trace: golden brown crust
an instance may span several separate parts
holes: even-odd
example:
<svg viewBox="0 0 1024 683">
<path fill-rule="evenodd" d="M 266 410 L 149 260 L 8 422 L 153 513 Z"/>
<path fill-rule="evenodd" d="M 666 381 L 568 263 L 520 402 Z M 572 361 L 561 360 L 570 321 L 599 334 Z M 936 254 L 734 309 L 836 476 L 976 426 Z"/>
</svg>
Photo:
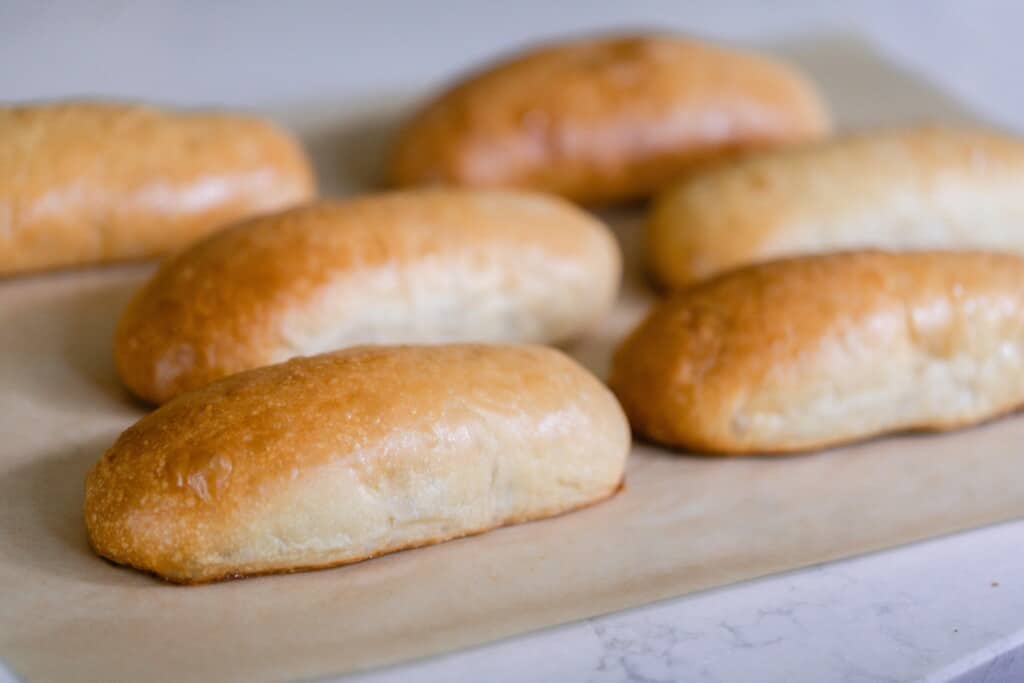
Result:
<svg viewBox="0 0 1024 683">
<path fill-rule="evenodd" d="M 156 403 L 234 372 L 359 343 L 419 343 L 449 341 L 557 342 L 575 335 L 603 315 L 614 301 L 620 275 L 620 255 L 613 237 L 601 223 L 563 200 L 527 193 L 438 189 L 383 193 L 344 201 L 320 202 L 245 222 L 221 232 L 168 260 L 130 303 L 116 329 L 114 351 L 119 375 L 134 393 Z"/>
<path fill-rule="evenodd" d="M 91 545 L 102 556 L 180 582 L 202 582 L 228 577 L 338 565 L 504 525 L 554 515 L 607 497 L 621 482 L 629 446 L 629 428 L 615 398 L 596 378 L 554 349 L 528 346 L 453 345 L 412 347 L 365 347 L 295 360 L 234 375 L 173 400 L 126 431 L 87 476 L 84 514 Z"/>
<path fill-rule="evenodd" d="M 945 429 L 975 423 L 1010 411 L 1024 402 L 1024 260 L 1016 256 L 984 253 L 863 251 L 787 259 L 732 271 L 682 291 L 655 308 L 615 353 L 610 381 L 636 431 L 656 441 L 693 450 L 721 453 L 786 452 L 818 448 L 893 431 L 916 429 Z"/>
<path fill-rule="evenodd" d="M 285 131 L 264 120 L 238 114 L 176 112 L 132 104 L 72 101 L 0 108 L 0 275 L 35 270 L 150 257 L 176 249 L 228 222 L 309 199 L 316 191 L 310 164 L 294 139 Z"/>
<path fill-rule="evenodd" d="M 645 34 L 603 36 L 542 46 L 500 62 L 453 86 L 422 109 L 400 132 L 390 164 L 394 184 L 444 183 L 471 186 L 502 186 L 534 189 L 559 194 L 584 203 L 608 203 L 650 194 L 696 162 L 736 150 L 813 139 L 829 132 L 828 115 L 812 84 L 790 66 L 759 55 L 720 48 L 679 36 Z"/>
<path fill-rule="evenodd" d="M 1024 251 L 1024 167 L 1024 141 L 1004 133 L 976 128 L 924 126 L 912 128 L 863 132 L 821 142 L 760 152 L 717 164 L 688 175 L 658 198 L 648 218 L 645 237 L 647 261 L 654 278 L 667 288 L 679 288 L 699 279 L 739 266 L 785 256 L 872 247 L 891 249 L 986 249 Z"/>
</svg>

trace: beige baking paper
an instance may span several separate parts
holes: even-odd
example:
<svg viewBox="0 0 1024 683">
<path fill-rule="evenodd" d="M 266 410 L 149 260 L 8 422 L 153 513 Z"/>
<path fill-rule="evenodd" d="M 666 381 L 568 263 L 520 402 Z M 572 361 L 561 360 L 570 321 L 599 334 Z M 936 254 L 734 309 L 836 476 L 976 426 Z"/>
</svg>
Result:
<svg viewBox="0 0 1024 683">
<path fill-rule="evenodd" d="M 443 651 L 663 598 L 1024 515 L 1024 488 L 1021 483 L 1024 418 L 1017 417 L 949 435 L 895 437 L 819 454 L 783 458 L 722 460 L 678 455 L 638 445 L 629 466 L 626 490 L 609 502 L 574 514 L 331 570 L 194 587 L 176 587 L 99 560 L 87 548 L 81 514 L 83 475 L 120 431 L 142 414 L 118 386 L 111 363 L 110 337 L 117 313 L 149 267 L 132 267 L 38 276 L 0 283 L 0 655 L 27 681 L 271 681 L 334 674 Z M 966 115 L 949 100 L 848 42 L 817 41 L 787 48 L 820 79 L 846 125 Z M 380 140 L 364 122 L 338 117 L 343 125 L 333 130 L 327 121 L 343 108 L 317 107 L 289 115 L 304 126 L 335 189 L 372 169 Z M 633 262 L 622 305 L 605 327 L 572 349 L 586 363 L 601 372 L 610 348 L 647 305 Z M 629 254 L 635 252 L 636 217 L 614 217 Z"/>
</svg>

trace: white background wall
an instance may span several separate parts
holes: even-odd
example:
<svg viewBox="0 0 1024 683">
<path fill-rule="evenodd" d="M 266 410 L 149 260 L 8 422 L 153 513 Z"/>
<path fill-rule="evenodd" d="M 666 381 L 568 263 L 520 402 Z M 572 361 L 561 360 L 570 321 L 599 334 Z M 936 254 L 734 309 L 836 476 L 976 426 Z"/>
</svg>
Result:
<svg viewBox="0 0 1024 683">
<path fill-rule="evenodd" d="M 329 93 L 391 93 L 432 84 L 472 63 L 521 42 L 569 32 L 625 26 L 666 26 L 732 40 L 755 41 L 845 33 L 864 37 L 893 58 L 940 82 L 997 122 L 1024 128 L 1024 3 L 1017 0 L 843 0 L 829 1 L 601 0 L 597 1 L 525 0 L 492 3 L 485 0 L 259 1 L 223 1 L 183 0 L 163 3 L 121 0 L 0 0 L 0 99 L 44 98 L 72 94 L 120 95 L 184 103 L 261 107 L 326 97 Z"/>
</svg>

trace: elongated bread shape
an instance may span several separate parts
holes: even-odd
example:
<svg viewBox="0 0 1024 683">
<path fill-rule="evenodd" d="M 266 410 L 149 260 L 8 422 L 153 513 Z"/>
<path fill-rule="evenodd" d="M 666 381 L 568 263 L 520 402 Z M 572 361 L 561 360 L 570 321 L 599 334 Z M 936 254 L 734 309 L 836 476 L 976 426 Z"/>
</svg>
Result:
<svg viewBox="0 0 1024 683">
<path fill-rule="evenodd" d="M 658 442 L 696 450 L 725 453 L 789 451 L 821 447 L 899 430 L 942 430 L 975 423 L 1015 409 L 1024 402 L 1024 259 L 1011 254 L 863 251 L 793 258 L 733 271 L 678 293 L 658 306 L 616 352 L 610 380 L 635 430 Z"/>
<path fill-rule="evenodd" d="M 289 134 L 266 121 L 237 114 L 168 111 L 140 105 L 82 102 L 0 107 L 0 275 L 26 271 L 149 257 L 177 249 L 230 221 L 305 201 L 315 193 L 314 180 L 307 158 Z"/>
<path fill-rule="evenodd" d="M 930 127 L 863 133 L 810 145 L 767 151 L 718 164 L 706 171 L 690 175 L 660 197 L 649 216 L 646 239 L 647 256 L 653 276 L 670 289 L 733 267 L 783 256 L 862 248 L 907 249 L 985 249 L 1024 252 L 1024 141 L 1002 133 L 982 129 Z"/>
<path fill-rule="evenodd" d="M 253 220 L 223 231 L 168 261 L 127 307 L 115 334 L 115 360 L 122 380 L 138 395 L 155 403 L 237 371 L 362 343 L 426 343 L 460 341 L 557 342 L 577 334 L 601 316 L 613 303 L 620 276 L 620 253 L 613 237 L 601 223 L 561 199 L 518 193 L 451 190 L 413 190 L 332 203 L 324 202 Z"/>
<path fill-rule="evenodd" d="M 84 515 L 92 547 L 103 556 L 177 582 L 193 583 L 262 573 L 295 571 L 344 564 L 411 547 L 427 545 L 505 525 L 552 516 L 602 500 L 619 489 L 630 444 L 629 427 L 615 398 L 598 380 L 558 350 L 531 346 L 456 345 L 411 347 L 360 347 L 240 373 L 175 399 L 126 430 L 87 476 Z"/>
<path fill-rule="evenodd" d="M 830 129 L 828 115 L 813 86 L 793 68 L 763 56 L 713 46 L 677 35 L 609 35 L 550 44 L 510 57 L 452 86 L 415 115 L 400 133 L 392 156 L 391 175 L 395 184 L 443 183 L 470 186 L 504 186 L 542 190 L 587 203 L 607 203 L 645 195 L 665 185 L 693 163 L 739 150 L 817 138 Z"/>
</svg>

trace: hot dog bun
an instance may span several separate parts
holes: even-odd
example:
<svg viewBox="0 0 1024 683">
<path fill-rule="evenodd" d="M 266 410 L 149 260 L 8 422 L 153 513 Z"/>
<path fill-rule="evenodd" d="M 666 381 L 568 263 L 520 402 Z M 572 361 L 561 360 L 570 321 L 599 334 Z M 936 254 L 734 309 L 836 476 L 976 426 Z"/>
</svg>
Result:
<svg viewBox="0 0 1024 683">
<path fill-rule="evenodd" d="M 262 573 L 295 571 L 349 563 L 387 553 L 561 513 L 605 499 L 619 489 L 629 448 L 629 428 L 615 398 L 597 379 L 560 352 L 541 347 L 455 345 L 414 347 L 362 347 L 244 372 L 181 396 L 142 419 L 119 438 L 87 476 L 84 514 L 91 544 L 100 555 L 176 582 L 193 583 Z"/>
<path fill-rule="evenodd" d="M 894 431 L 914 429 L 942 430 L 975 423 L 1015 409 L 1024 401 L 1024 259 L 1014 255 L 942 252 L 891 253 L 868 251 L 794 258 L 736 270 L 682 291 L 655 308 L 615 353 L 610 380 L 636 431 L 658 442 L 689 449 L 721 453 L 782 452 L 823 447 Z"/>
<path fill-rule="evenodd" d="M 459 341 L 559 342 L 579 333 L 611 308 L 620 278 L 620 253 L 613 237 L 601 223 L 563 200 L 533 194 L 455 190 L 417 190 L 368 196 L 346 201 L 318 203 L 243 223 L 220 233 L 169 260 L 128 306 L 116 330 L 114 350 L 118 372 L 132 392 L 157 403 L 233 372 L 362 343 L 429 343 Z"/>
<path fill-rule="evenodd" d="M 738 266 L 785 256 L 862 248 L 905 249 L 971 249 L 1024 251 L 1024 140 L 980 128 L 927 127 L 860 133 L 825 142 L 757 153 L 717 164 L 685 178 L 656 201 L 647 224 L 646 255 L 653 277 L 670 290 Z"/>
<path fill-rule="evenodd" d="M 47 104 L 0 107 L 0 275 L 36 270 L 151 257 L 177 249 L 231 221 L 308 200 L 316 192 L 313 175 L 307 157 L 289 133 L 264 120 L 239 114 L 173 111 L 133 104 L 70 101 Z"/>
<path fill-rule="evenodd" d="M 829 116 L 813 85 L 792 67 L 765 56 L 719 47 L 669 33 L 603 36 L 552 43 L 507 58 L 452 86 L 420 110 L 400 132 L 391 158 L 391 180 L 399 186 L 434 183 L 479 187 L 514 187 L 551 192 L 587 204 L 605 204 L 648 195 L 697 162 L 743 150 L 818 138 L 830 130 Z"/>
</svg>

